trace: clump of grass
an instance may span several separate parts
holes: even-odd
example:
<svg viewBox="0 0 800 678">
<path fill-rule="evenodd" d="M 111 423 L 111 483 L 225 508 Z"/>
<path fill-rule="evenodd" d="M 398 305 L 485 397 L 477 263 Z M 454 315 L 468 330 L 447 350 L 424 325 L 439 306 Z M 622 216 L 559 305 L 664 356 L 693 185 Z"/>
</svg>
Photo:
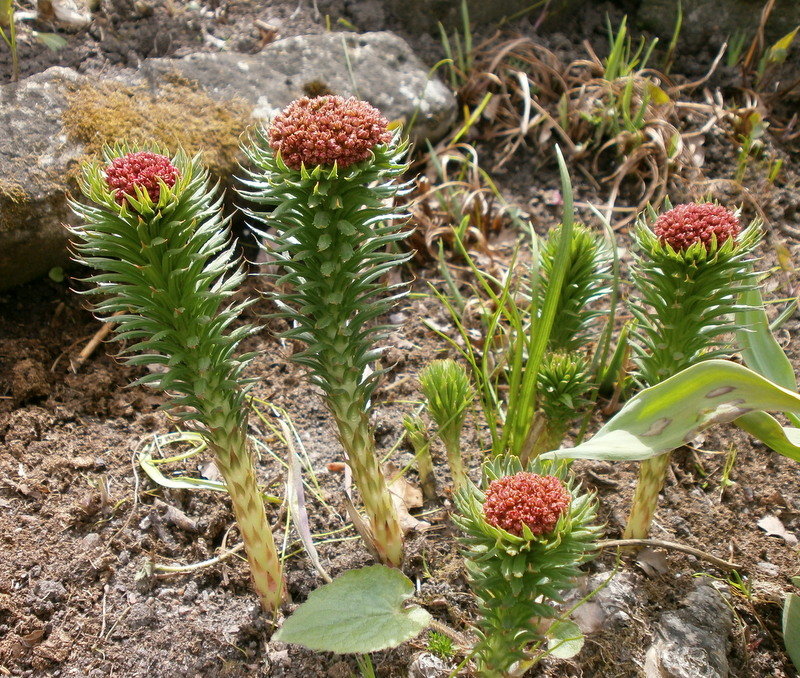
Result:
<svg viewBox="0 0 800 678">
<path fill-rule="evenodd" d="M 456 651 L 453 640 L 447 635 L 435 631 L 431 631 L 428 636 L 428 650 L 433 654 L 441 658 L 446 660 L 450 659 L 454 656 Z"/>
</svg>

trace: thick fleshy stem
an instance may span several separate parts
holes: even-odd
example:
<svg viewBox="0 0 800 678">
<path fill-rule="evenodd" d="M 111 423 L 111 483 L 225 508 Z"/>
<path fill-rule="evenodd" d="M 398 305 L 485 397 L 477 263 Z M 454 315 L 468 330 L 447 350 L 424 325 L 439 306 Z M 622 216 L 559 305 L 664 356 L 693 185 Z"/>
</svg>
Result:
<svg viewBox="0 0 800 678">
<path fill-rule="evenodd" d="M 257 483 L 252 462 L 252 454 L 244 431 L 239 430 L 233 436 L 213 430 L 209 436 L 209 447 L 215 452 L 217 465 L 229 491 L 236 520 L 244 544 L 253 584 L 265 612 L 279 609 L 284 596 L 284 588 L 282 580 L 282 566 L 271 529 L 266 517 L 262 495 Z"/>
<path fill-rule="evenodd" d="M 404 427 L 414 450 L 419 476 L 420 484 L 425 500 L 434 502 L 437 498 L 437 487 L 430 447 L 430 442 L 424 422 L 418 415 L 407 415 L 404 419 Z"/>
<path fill-rule="evenodd" d="M 671 453 L 666 453 L 641 462 L 631 510 L 624 532 L 623 539 L 642 539 L 647 538 L 653 518 L 657 509 L 659 495 L 664 484 L 671 457 Z"/>
<path fill-rule="evenodd" d="M 355 481 L 363 501 L 373 538 L 373 545 L 383 563 L 399 568 L 403 559 L 403 535 L 389 491 L 375 452 L 374 437 L 367 415 L 362 406 L 346 397 L 328 397 L 328 403 L 337 425 L 339 439 L 343 447 Z"/>
</svg>

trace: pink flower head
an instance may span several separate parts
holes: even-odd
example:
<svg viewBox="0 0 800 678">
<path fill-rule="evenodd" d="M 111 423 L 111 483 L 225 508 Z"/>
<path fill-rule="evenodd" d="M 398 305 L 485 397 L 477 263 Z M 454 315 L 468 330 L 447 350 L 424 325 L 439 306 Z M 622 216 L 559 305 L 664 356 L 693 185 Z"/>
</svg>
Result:
<svg viewBox="0 0 800 678">
<path fill-rule="evenodd" d="M 543 476 L 527 472 L 521 472 L 512 476 L 508 476 L 492 481 L 486 492 L 486 497 L 483 507 L 486 520 L 489 524 L 519 536 L 523 534 L 523 524 L 527 526 L 534 535 L 547 534 L 554 529 L 561 515 L 567 511 L 572 497 L 560 479 L 549 475 Z"/>
<path fill-rule="evenodd" d="M 393 138 L 387 128 L 388 122 L 377 109 L 366 102 L 353 98 L 345 99 L 339 96 L 323 96 L 314 98 L 303 97 L 294 101 L 275 117 L 269 128 L 269 142 L 274 152 L 280 152 L 283 162 L 289 167 L 296 170 L 303 165 L 307 167 L 337 165 L 342 168 L 367 159 L 375 146 L 388 143 Z"/>
<path fill-rule="evenodd" d="M 179 170 L 173 165 L 168 157 L 147 151 L 129 153 L 114 159 L 106 169 L 105 173 L 108 186 L 113 190 L 115 200 L 123 205 L 128 196 L 136 196 L 135 187 L 146 190 L 153 202 L 157 203 L 160 196 L 160 186 L 158 180 L 161 179 L 169 188 L 173 187 L 180 176 Z"/>
<path fill-rule="evenodd" d="M 676 251 L 684 251 L 698 241 L 703 243 L 706 248 L 710 248 L 713 238 L 719 246 L 730 238 L 735 238 L 740 232 L 740 224 L 736 215 L 722 206 L 712 203 L 691 203 L 679 205 L 659 216 L 653 229 L 661 244 L 668 244 Z"/>
</svg>

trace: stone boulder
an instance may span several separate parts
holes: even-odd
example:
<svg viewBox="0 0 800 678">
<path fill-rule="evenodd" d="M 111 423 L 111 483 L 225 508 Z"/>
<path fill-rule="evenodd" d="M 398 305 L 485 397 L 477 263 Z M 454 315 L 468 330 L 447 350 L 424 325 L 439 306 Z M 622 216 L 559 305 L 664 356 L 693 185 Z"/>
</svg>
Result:
<svg viewBox="0 0 800 678">
<path fill-rule="evenodd" d="M 55 67 L 17 83 L 0 86 L 0 122 L 7 134 L 0 135 L 0 290 L 32 280 L 67 262 L 67 235 L 63 224 L 72 222 L 66 195 L 76 193 L 80 160 L 97 156 L 103 144 L 123 140 L 157 144 L 171 150 L 179 143 L 189 152 L 201 152 L 214 175 L 227 185 L 238 167 L 240 137 L 247 127 L 267 118 L 298 96 L 328 92 L 362 97 L 380 108 L 391 120 L 416 121 L 413 133 L 416 139 L 441 137 L 456 116 L 456 98 L 437 80 L 429 80 L 428 71 L 403 40 L 389 32 L 359 34 L 337 32 L 278 40 L 256 55 L 227 53 L 199 54 L 178 59 L 147 59 L 138 71 L 124 70 L 107 77 L 83 76 L 71 70 Z"/>
<path fill-rule="evenodd" d="M 721 594 L 713 586 L 701 581 L 682 601 L 683 607 L 678 610 L 670 610 L 663 613 L 656 629 L 654 641 L 646 653 L 644 671 L 646 678 L 726 678 L 729 674 L 728 652 L 730 648 L 730 637 L 733 627 L 733 614 L 730 607 Z"/>
<path fill-rule="evenodd" d="M 427 70 L 404 40 L 391 32 L 353 33 L 330 32 L 321 34 L 293 37 L 274 42 L 259 54 L 198 53 L 179 59 L 158 58 L 145 61 L 142 72 L 156 84 L 163 75 L 174 73 L 200 83 L 212 97 L 224 101 L 240 97 L 254 106 L 252 116 L 258 119 L 268 119 L 298 96 L 329 93 L 366 99 L 390 119 L 406 123 L 415 118 L 412 136 L 417 140 L 442 138 L 455 119 L 456 105 L 454 95 L 438 80 L 429 78 Z"/>
<path fill-rule="evenodd" d="M 682 4 L 684 14 L 680 36 L 680 49 L 695 49 L 703 47 L 711 38 L 721 41 L 744 30 L 749 43 L 759 23 L 764 0 L 693 0 Z M 641 0 L 636 17 L 638 25 L 668 40 L 674 32 L 679 0 Z M 796 0 L 777 0 L 765 28 L 767 40 L 773 42 L 800 24 L 800 3 Z"/>
<path fill-rule="evenodd" d="M 47 72 L 27 78 L 19 83 L 0 87 L 0 125 L 7 133 L 0 135 L 0 290 L 45 274 L 53 267 L 61 265 L 65 259 L 66 234 L 61 222 L 69 221 L 69 211 L 64 192 L 70 184 L 64 179 L 65 169 L 76 163 L 83 151 L 82 145 L 71 142 L 63 128 L 61 117 L 66 107 L 66 90 L 81 78 L 72 70 L 52 67 Z"/>
</svg>

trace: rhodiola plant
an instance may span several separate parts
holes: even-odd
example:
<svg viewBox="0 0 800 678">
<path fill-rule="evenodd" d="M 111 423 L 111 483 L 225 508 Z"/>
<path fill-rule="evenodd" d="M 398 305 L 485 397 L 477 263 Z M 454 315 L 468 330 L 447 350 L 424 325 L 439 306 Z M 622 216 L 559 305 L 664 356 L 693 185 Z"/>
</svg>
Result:
<svg viewBox="0 0 800 678">
<path fill-rule="evenodd" d="M 610 291 L 612 251 L 602 237 L 574 221 L 571 183 L 565 162 L 558 154 L 564 200 L 562 223 L 543 242 L 530 228 L 528 234 L 531 250 L 529 263 L 517 264 L 522 255 L 516 255 L 503 279 L 497 279 L 480 270 L 455 233 L 456 243 L 477 280 L 476 295 L 485 312 L 481 338 L 478 343 L 455 306 L 445 294 L 435 291 L 436 296 L 447 308 L 460 335 L 460 343 L 431 327 L 453 345 L 470 366 L 479 398 L 483 417 L 492 438 L 492 454 L 502 456 L 510 454 L 526 460 L 559 445 L 570 424 L 582 414 L 580 409 L 592 384 L 592 370 L 586 350 L 599 334 L 595 321 L 601 313 L 593 306 Z M 607 324 L 613 326 L 613 311 L 607 315 Z"/>
<path fill-rule="evenodd" d="M 267 130 L 258 132 L 245 150 L 255 170 L 247 174 L 245 197 L 273 210 L 249 214 L 266 226 L 260 236 L 281 270 L 275 277 L 276 291 L 273 298 L 280 309 L 278 315 L 291 323 L 283 337 L 304 343 L 306 347 L 292 358 L 307 369 L 312 382 L 322 389 L 368 516 L 369 539 L 382 562 L 397 566 L 403 561 L 403 539 L 397 515 L 376 455 L 373 431 L 369 422 L 370 400 L 380 373 L 371 367 L 380 354 L 377 345 L 388 328 L 375 323 L 404 292 L 400 286 L 386 286 L 380 278 L 410 256 L 392 251 L 390 246 L 405 237 L 404 216 L 387 207 L 403 188 L 395 181 L 407 169 L 403 161 L 407 146 L 398 133 L 388 131 L 386 118 L 366 102 L 334 96 L 297 99 L 273 119 Z"/>
<path fill-rule="evenodd" d="M 546 654 L 548 638 L 558 635 L 554 626 L 571 623 L 555 621 L 559 616 L 558 605 L 564 593 L 573 587 L 581 564 L 592 558 L 600 529 L 594 525 L 596 507 L 594 496 L 580 492 L 568 478 L 566 465 L 535 461 L 525 469 L 517 457 L 506 460 L 497 459 L 484 465 L 485 488 L 481 489 L 470 483 L 455 495 L 457 510 L 452 519 L 461 529 L 469 583 L 479 602 L 475 647 L 478 675 L 489 678 L 521 675 Z"/>
<path fill-rule="evenodd" d="M 739 297 L 753 285 L 755 278 L 751 268 L 752 252 L 760 240 L 761 230 L 757 221 L 742 231 L 738 216 L 720 205 L 710 203 L 678 205 L 657 217 L 651 210 L 649 216 L 654 222 L 651 228 L 646 219 L 639 219 L 636 230 L 637 251 L 632 272 L 634 288 L 638 295 L 630 307 L 637 321 L 634 346 L 635 378 L 642 386 L 652 386 L 699 362 L 724 355 L 730 350 L 725 338 L 736 330 L 735 315 L 741 308 Z M 642 462 L 631 514 L 625 533 L 625 537 L 640 538 L 647 536 L 670 457 L 666 454 Z"/>
<path fill-rule="evenodd" d="M 467 410 L 473 401 L 474 393 L 465 369 L 454 360 L 434 360 L 419 373 L 420 387 L 423 393 L 429 413 L 437 424 L 439 436 L 444 444 L 455 490 L 460 489 L 468 479 L 462 458 L 460 438 Z"/>
<path fill-rule="evenodd" d="M 165 406 L 175 416 L 198 432 L 213 452 L 231 498 L 256 589 L 264 609 L 276 612 L 283 596 L 282 568 L 255 476 L 247 433 L 248 405 L 245 396 L 248 384 L 241 374 L 250 356 L 235 354 L 239 343 L 254 330 L 250 325 L 232 326 L 249 302 L 230 302 L 246 274 L 235 254 L 220 207 L 221 201 L 198 160 L 179 153 L 173 159 L 158 153 L 117 147 L 106 149 L 104 163 L 86 163 L 79 185 L 92 205 L 73 202 L 72 207 L 84 222 L 72 230 L 78 262 L 99 271 L 85 281 L 93 286 L 84 293 L 102 296 L 94 311 L 106 322 L 115 322 L 117 340 L 128 342 L 122 353 L 129 365 L 156 365 L 160 367 L 134 382 L 154 387 L 169 395 Z"/>
<path fill-rule="evenodd" d="M 715 204 L 681 206 L 665 213 L 660 220 L 651 212 L 653 228 L 640 221 L 636 237 L 641 249 L 635 261 L 634 281 L 641 296 L 632 308 L 638 322 L 635 359 L 639 384 L 649 386 L 635 395 L 594 436 L 578 445 L 545 453 L 542 458 L 643 461 L 626 537 L 637 539 L 647 535 L 671 451 L 691 440 L 697 433 L 712 425 L 731 422 L 787 457 L 800 461 L 800 429 L 781 426 L 768 412 L 783 412 L 794 422 L 800 421 L 800 396 L 795 392 L 796 382 L 784 355 L 770 334 L 752 270 L 751 256 L 761 234 L 758 222 L 741 231 L 736 215 Z M 759 373 L 719 357 L 738 349 Z"/>
</svg>

